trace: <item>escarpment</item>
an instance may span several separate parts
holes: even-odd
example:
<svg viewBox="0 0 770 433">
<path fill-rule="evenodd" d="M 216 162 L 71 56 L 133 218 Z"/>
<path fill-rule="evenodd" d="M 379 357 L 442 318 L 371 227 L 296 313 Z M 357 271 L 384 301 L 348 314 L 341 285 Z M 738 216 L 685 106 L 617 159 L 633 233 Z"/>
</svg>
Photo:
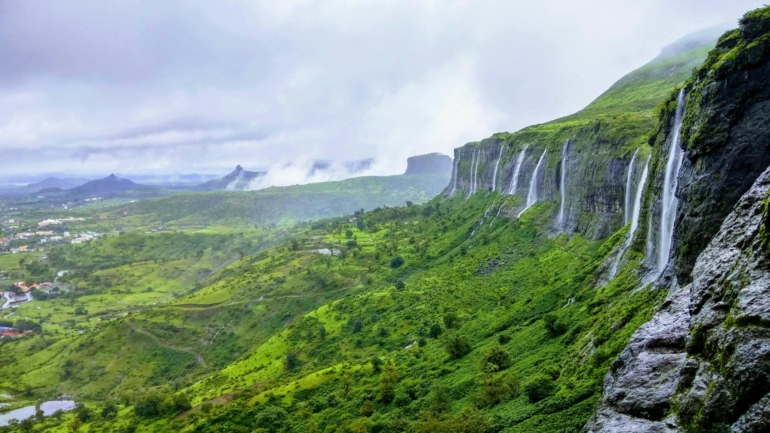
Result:
<svg viewBox="0 0 770 433">
<path fill-rule="evenodd" d="M 724 35 L 706 62 L 664 107 L 652 145 L 651 182 L 645 193 L 644 204 L 647 232 L 636 235 L 635 248 L 646 253 L 649 279 L 657 279 L 656 285 L 669 291 L 666 299 L 651 320 L 638 329 L 607 375 L 599 408 L 584 430 L 588 432 L 760 432 L 770 431 L 770 279 L 767 243 L 770 188 L 770 75 L 770 8 L 766 7 L 745 15 L 740 28 Z M 667 251 L 665 225 L 667 211 L 672 213 L 671 251 Z M 666 205 L 667 188 L 675 194 Z M 670 173 L 676 173 L 673 187 Z"/>
</svg>

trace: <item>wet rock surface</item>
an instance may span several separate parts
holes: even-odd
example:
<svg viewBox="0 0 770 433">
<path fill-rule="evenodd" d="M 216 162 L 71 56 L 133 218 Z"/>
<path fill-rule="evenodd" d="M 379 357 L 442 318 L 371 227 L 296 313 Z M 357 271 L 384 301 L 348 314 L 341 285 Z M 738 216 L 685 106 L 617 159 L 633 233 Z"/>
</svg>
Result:
<svg viewBox="0 0 770 433">
<path fill-rule="evenodd" d="M 673 282 L 665 302 L 651 320 L 639 329 L 616 361 L 605 380 L 603 397 L 597 412 L 584 429 L 588 432 L 627 432 L 634 431 L 663 432 L 766 432 L 770 424 L 770 331 L 767 318 L 770 313 L 770 262 L 765 239 L 770 183 L 770 170 L 766 170 L 741 199 L 694 265 L 692 282 L 684 287 Z"/>
</svg>

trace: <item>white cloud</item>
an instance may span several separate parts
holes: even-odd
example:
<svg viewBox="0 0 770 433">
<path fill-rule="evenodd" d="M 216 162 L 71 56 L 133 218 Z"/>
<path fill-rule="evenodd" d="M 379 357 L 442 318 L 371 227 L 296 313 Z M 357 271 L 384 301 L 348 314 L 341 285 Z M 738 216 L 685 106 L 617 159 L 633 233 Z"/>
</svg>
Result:
<svg viewBox="0 0 770 433">
<path fill-rule="evenodd" d="M 0 1 L 0 104 L 0 152 L 15 163 L 6 165 L 6 174 L 49 171 L 89 174 L 161 172 L 226 172 L 239 163 L 249 169 L 272 169 L 273 174 L 262 181 L 280 184 L 303 181 L 314 160 L 345 161 L 375 157 L 370 174 L 401 173 L 407 156 L 436 151 L 451 155 L 452 148 L 503 130 L 511 131 L 579 110 L 621 76 L 655 56 L 663 46 L 692 31 L 725 21 L 735 21 L 745 11 L 762 5 L 762 0 L 716 0 L 644 1 L 588 0 L 579 2 L 558 0 L 472 1 L 467 0 L 393 1 L 316 0 L 207 2 L 49 2 L 42 0 Z M 331 169 L 317 179 L 342 177 L 346 171 Z"/>
</svg>

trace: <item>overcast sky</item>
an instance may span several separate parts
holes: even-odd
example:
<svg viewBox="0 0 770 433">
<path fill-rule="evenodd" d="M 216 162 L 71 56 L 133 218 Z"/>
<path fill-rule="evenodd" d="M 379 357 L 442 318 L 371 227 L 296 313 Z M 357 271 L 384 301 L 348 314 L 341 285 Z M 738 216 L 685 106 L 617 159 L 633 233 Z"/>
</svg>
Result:
<svg viewBox="0 0 770 433">
<path fill-rule="evenodd" d="M 0 134 L 1 174 L 60 172 L 91 176 L 119 173 L 225 173 L 240 164 L 249 169 L 309 166 L 315 160 L 353 160 L 374 157 L 373 174 L 401 173 L 408 156 L 436 151 L 451 155 L 453 148 L 500 131 L 513 131 L 579 110 L 626 73 L 655 57 L 662 47 L 695 30 L 725 22 L 735 23 L 745 11 L 762 5 L 764 0 L 520 0 L 498 1 L 409 0 L 151 1 L 101 1 L 0 0 Z M 274 179 L 275 183 L 294 183 L 306 171 L 299 169 Z"/>
</svg>

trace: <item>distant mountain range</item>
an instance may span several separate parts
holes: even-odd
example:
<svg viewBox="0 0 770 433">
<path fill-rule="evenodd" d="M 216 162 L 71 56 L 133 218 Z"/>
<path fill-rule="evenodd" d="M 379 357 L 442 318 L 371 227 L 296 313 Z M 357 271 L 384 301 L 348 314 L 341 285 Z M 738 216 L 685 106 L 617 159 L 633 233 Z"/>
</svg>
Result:
<svg viewBox="0 0 770 433">
<path fill-rule="evenodd" d="M 0 195 L 18 195 L 39 194 L 67 196 L 73 198 L 86 198 L 93 197 L 108 198 L 131 191 L 140 191 L 142 196 L 152 196 L 165 195 L 178 191 L 197 191 L 201 192 L 222 191 L 240 191 L 249 190 L 253 181 L 268 174 L 264 171 L 247 171 L 239 164 L 233 171 L 222 177 L 195 184 L 196 180 L 204 179 L 211 176 L 195 174 L 187 175 L 149 176 L 138 175 L 139 179 L 152 183 L 138 183 L 126 178 L 113 174 L 104 178 L 93 180 L 82 178 L 64 178 L 52 177 L 22 186 L 12 186 L 0 187 Z M 452 159 L 445 155 L 435 153 L 409 157 L 406 175 L 450 175 L 452 170 Z M 308 175 L 314 175 L 324 171 L 342 169 L 351 177 L 371 167 L 373 160 L 368 159 L 338 164 L 327 161 L 316 161 Z"/>
<path fill-rule="evenodd" d="M 266 174 L 266 172 L 254 172 L 245 170 L 239 165 L 237 165 L 234 171 L 223 177 L 205 182 L 193 188 L 193 190 L 200 191 L 234 190 L 247 190 L 250 184 L 253 180 Z"/>
<path fill-rule="evenodd" d="M 122 192 L 140 190 L 148 190 L 153 188 L 151 187 L 138 184 L 126 178 L 122 178 L 112 174 L 106 178 L 90 181 L 84 184 L 67 190 L 68 194 L 80 196 L 93 196 L 98 197 L 109 196 Z"/>
</svg>

